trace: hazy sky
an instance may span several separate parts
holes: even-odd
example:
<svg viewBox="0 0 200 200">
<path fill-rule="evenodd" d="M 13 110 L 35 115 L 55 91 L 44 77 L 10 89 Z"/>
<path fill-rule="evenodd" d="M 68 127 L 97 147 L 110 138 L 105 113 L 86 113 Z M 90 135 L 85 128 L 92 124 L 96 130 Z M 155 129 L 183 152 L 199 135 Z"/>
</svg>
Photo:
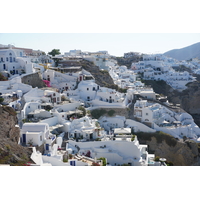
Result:
<svg viewBox="0 0 200 200">
<path fill-rule="evenodd" d="M 177 48 L 182 48 L 198 42 L 200 42 L 200 33 L 0 33 L 0 44 L 14 44 L 14 46 L 19 47 L 31 48 L 35 50 L 41 49 L 47 53 L 55 48 L 60 49 L 61 53 L 67 52 L 74 49 L 79 49 L 83 51 L 95 51 L 106 50 L 112 55 L 119 56 L 123 56 L 123 54 L 130 51 L 134 51 L 144 53 L 163 53 L 169 50 Z"/>
</svg>

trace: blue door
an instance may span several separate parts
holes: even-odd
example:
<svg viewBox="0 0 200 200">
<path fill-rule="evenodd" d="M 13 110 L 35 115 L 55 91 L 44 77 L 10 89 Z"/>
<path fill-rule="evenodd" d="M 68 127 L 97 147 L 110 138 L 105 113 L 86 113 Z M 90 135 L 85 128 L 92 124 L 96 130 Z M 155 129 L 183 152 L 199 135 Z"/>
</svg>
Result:
<svg viewBox="0 0 200 200">
<path fill-rule="evenodd" d="M 46 144 L 46 150 L 49 150 L 49 144 Z"/>
<path fill-rule="evenodd" d="M 22 142 L 25 143 L 26 143 L 26 134 L 22 134 Z"/>
<path fill-rule="evenodd" d="M 72 166 L 76 166 L 76 165 L 75 161 L 70 161 L 70 165 Z"/>
</svg>

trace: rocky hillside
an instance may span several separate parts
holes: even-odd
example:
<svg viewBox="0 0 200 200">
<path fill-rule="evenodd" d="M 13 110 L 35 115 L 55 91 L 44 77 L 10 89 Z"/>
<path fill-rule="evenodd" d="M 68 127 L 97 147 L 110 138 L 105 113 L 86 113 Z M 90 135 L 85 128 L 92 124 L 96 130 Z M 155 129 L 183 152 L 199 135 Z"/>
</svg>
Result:
<svg viewBox="0 0 200 200">
<path fill-rule="evenodd" d="M 200 58 L 200 42 L 198 43 L 196 43 L 192 45 L 179 49 L 170 50 L 170 51 L 164 53 L 164 55 L 174 58 L 178 60 L 189 60 L 193 58 Z"/>
<path fill-rule="evenodd" d="M 140 133 L 136 134 L 140 143 L 143 144 L 147 144 L 148 146 L 148 152 L 153 154 L 154 152 L 155 156 L 162 157 L 166 158 L 168 162 L 172 162 L 174 166 L 195 166 L 193 165 L 199 166 L 200 164 L 200 146 L 196 143 L 190 140 L 183 141 L 179 141 L 174 138 L 168 134 L 166 134 L 161 132 L 158 132 L 154 133 Z"/>
<path fill-rule="evenodd" d="M 90 72 L 93 76 L 95 78 L 95 82 L 102 87 L 114 85 L 113 79 L 111 77 L 107 71 L 103 70 L 99 70 L 99 67 L 95 65 L 91 62 L 86 60 L 82 60 L 81 59 L 80 64 L 85 70 Z"/>
<path fill-rule="evenodd" d="M 127 66 L 127 68 L 130 68 L 132 63 L 134 62 L 138 62 L 142 60 L 142 55 L 134 55 L 134 56 L 127 58 L 121 57 L 117 57 L 115 58 L 120 66 L 123 65 Z"/>
<path fill-rule="evenodd" d="M 13 108 L 6 106 L 1 106 L 0 109 L 0 164 L 8 164 L 12 166 L 15 166 L 26 165 L 27 162 L 33 162 L 30 160 L 30 156 L 32 152 L 32 150 L 26 148 L 19 145 L 18 144 L 19 139 L 20 135 L 20 129 L 14 126 L 17 124 L 17 119 L 16 114 Z"/>
<path fill-rule="evenodd" d="M 180 104 L 182 109 L 191 114 L 194 119 L 195 123 L 199 126 L 200 126 L 200 108 L 199 104 L 200 100 L 200 82 L 196 81 L 197 82 L 188 83 L 187 86 L 188 87 L 187 89 L 182 91 L 183 92 L 177 92 L 179 91 L 175 90 L 168 85 L 167 85 L 165 81 L 149 81 L 144 80 L 145 84 L 150 85 L 151 85 L 156 93 L 165 95 L 167 96 L 170 103 L 176 104 Z"/>
</svg>

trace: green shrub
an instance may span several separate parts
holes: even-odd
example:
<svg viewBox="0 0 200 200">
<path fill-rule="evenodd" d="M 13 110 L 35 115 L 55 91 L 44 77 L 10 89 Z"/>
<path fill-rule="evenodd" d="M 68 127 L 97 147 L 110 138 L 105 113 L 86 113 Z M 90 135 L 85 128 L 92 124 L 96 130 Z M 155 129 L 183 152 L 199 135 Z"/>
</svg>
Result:
<svg viewBox="0 0 200 200">
<path fill-rule="evenodd" d="M 83 115 L 85 116 L 86 114 L 86 110 L 83 106 L 79 106 L 78 109 L 79 110 L 83 111 Z"/>
<path fill-rule="evenodd" d="M 106 166 L 106 158 L 102 157 L 97 160 L 103 160 L 103 166 Z"/>
<path fill-rule="evenodd" d="M 106 113 L 110 116 L 113 116 L 115 112 L 114 110 L 110 110 Z"/>
<path fill-rule="evenodd" d="M 131 141 L 134 141 L 135 139 L 135 135 L 132 135 Z"/>
<path fill-rule="evenodd" d="M 150 133 L 140 132 L 134 133 L 137 135 L 138 139 L 144 140 L 148 140 L 150 141 L 152 137 L 155 137 L 158 143 L 163 143 L 161 142 L 165 140 L 165 142 L 170 146 L 175 146 L 177 144 L 177 140 L 172 136 L 169 134 L 165 133 L 161 131 L 157 131 L 154 133 Z"/>
<path fill-rule="evenodd" d="M 92 117 L 95 117 L 93 118 L 98 119 L 103 115 L 107 113 L 106 110 L 102 109 L 94 109 L 96 110 L 92 110 L 91 113 Z"/>
<path fill-rule="evenodd" d="M 156 156 L 154 160 L 155 161 L 159 161 L 160 157 L 158 156 Z"/>
<path fill-rule="evenodd" d="M 1 104 L 4 100 L 4 98 L 0 98 L 0 102 Z"/>
</svg>

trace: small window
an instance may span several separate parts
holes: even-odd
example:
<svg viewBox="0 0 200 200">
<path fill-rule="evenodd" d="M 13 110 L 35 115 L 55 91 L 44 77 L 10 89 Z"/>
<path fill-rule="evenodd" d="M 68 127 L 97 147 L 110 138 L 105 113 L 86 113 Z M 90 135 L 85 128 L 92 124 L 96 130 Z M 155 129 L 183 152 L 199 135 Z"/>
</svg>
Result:
<svg viewBox="0 0 200 200">
<path fill-rule="evenodd" d="M 56 96 L 55 92 L 54 94 L 53 92 L 53 96 Z"/>
<path fill-rule="evenodd" d="M 86 89 L 89 90 L 89 88 Z"/>
<path fill-rule="evenodd" d="M 148 115 L 148 113 L 145 114 Z"/>
<path fill-rule="evenodd" d="M 40 141 L 42 141 L 42 136 L 40 136 Z"/>
<path fill-rule="evenodd" d="M 6 57 L 6 61 L 8 61 L 8 57 Z"/>
</svg>

